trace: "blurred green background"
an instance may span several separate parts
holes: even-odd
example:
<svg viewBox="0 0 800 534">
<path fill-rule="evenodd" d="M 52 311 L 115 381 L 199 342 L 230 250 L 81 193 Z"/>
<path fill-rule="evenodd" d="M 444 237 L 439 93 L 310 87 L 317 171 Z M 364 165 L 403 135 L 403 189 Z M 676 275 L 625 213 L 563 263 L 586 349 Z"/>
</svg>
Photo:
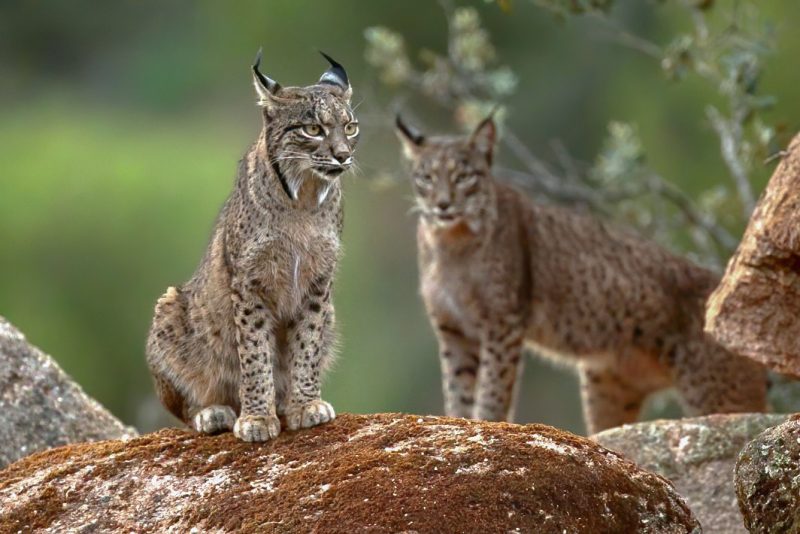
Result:
<svg viewBox="0 0 800 534">
<path fill-rule="evenodd" d="M 0 312 L 56 360 L 89 392 L 125 421 L 147 431 L 170 422 L 154 397 L 144 360 L 143 346 L 154 302 L 167 286 L 187 280 L 202 255 L 215 215 L 231 188 L 236 163 L 260 128 L 248 67 L 259 46 L 264 46 L 263 72 L 287 86 L 312 84 L 326 67 L 315 50 L 324 50 L 348 67 L 363 133 L 358 155 L 363 174 L 346 177 L 345 255 L 338 278 L 336 301 L 342 339 L 341 359 L 323 389 L 338 411 L 442 413 L 435 342 L 418 298 L 413 219 L 408 184 L 377 179 L 388 168 L 402 176 L 400 154 L 391 129 L 389 107 L 397 96 L 385 88 L 364 60 L 364 28 L 380 24 L 402 32 L 414 47 L 444 48 L 447 28 L 441 8 L 433 1 L 302 0 L 217 2 L 175 1 L 62 2 L 48 1 L 0 3 Z M 475 2 L 498 48 L 499 58 L 519 75 L 519 89 L 508 102 L 509 123 L 535 150 L 558 138 L 578 157 L 591 160 L 600 148 L 610 119 L 635 122 L 647 148 L 650 165 L 691 193 L 726 178 L 717 139 L 703 116 L 704 105 L 715 100 L 715 90 L 694 79 L 677 85 L 666 82 L 657 63 L 605 38 L 590 18 L 560 22 L 528 2 L 517 1 L 510 16 L 491 3 Z M 776 24 L 778 51 L 768 61 L 763 86 L 779 100 L 769 118 L 795 129 L 800 113 L 799 33 L 790 25 L 800 17 L 800 2 L 763 2 L 763 13 Z M 569 371 L 529 360 L 519 400 L 518 422 L 541 422 L 583 433 L 576 380 Z M 688 24 L 677 9 L 631 0 L 619 3 L 612 15 L 654 41 L 664 41 Z M 402 103 L 433 129 L 452 130 L 446 115 L 408 96 Z"/>
</svg>

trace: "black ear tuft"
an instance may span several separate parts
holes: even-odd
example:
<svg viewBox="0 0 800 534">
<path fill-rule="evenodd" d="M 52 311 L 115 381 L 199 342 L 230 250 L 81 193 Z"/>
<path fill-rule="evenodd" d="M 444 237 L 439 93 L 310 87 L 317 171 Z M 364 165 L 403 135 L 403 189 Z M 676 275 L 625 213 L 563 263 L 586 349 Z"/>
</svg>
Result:
<svg viewBox="0 0 800 534">
<path fill-rule="evenodd" d="M 396 133 L 401 143 L 405 157 L 413 161 L 417 160 L 421 152 L 425 139 L 424 135 L 415 128 L 404 123 L 399 113 L 395 117 Z"/>
<path fill-rule="evenodd" d="M 497 135 L 497 130 L 493 116 L 498 107 L 495 107 L 490 115 L 481 121 L 477 126 L 470 137 L 470 145 L 485 155 L 490 165 L 492 162 Z"/>
<path fill-rule="evenodd" d="M 280 88 L 280 84 L 261 73 L 259 69 L 262 58 L 263 48 L 259 48 L 257 55 L 252 66 L 252 70 L 255 78 L 260 85 L 271 94 L 274 94 Z"/>
<path fill-rule="evenodd" d="M 402 119 L 401 115 L 397 113 L 395 120 L 396 127 L 402 135 L 414 144 L 418 146 L 424 142 L 424 136 L 415 128 L 405 123 Z"/>
<path fill-rule="evenodd" d="M 328 84 L 337 86 L 345 90 L 349 89 L 349 80 L 346 72 L 343 66 L 322 51 L 319 53 L 330 63 L 331 67 L 323 73 L 319 80 L 319 84 Z"/>
</svg>

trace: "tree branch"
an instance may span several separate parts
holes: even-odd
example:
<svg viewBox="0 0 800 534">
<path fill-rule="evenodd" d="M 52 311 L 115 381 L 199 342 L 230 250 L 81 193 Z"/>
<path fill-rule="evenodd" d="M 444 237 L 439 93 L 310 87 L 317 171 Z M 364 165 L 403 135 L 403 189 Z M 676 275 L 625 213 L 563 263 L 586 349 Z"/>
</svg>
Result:
<svg viewBox="0 0 800 534">
<path fill-rule="evenodd" d="M 739 152 L 741 144 L 741 121 L 738 112 L 733 120 L 726 120 L 715 107 L 710 106 L 705 110 L 712 126 L 720 138 L 720 147 L 724 162 L 728 168 L 741 201 L 742 214 L 745 220 L 749 218 L 755 206 L 755 199 L 750 180 L 746 169 L 740 158 Z"/>
</svg>

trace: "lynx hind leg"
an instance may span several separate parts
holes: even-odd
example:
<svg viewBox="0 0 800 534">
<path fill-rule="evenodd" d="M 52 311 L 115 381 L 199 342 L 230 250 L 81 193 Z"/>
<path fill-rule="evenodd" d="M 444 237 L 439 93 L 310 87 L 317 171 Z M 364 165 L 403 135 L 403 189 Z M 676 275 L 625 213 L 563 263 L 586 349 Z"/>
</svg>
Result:
<svg viewBox="0 0 800 534">
<path fill-rule="evenodd" d="M 614 368 L 594 368 L 587 366 L 581 366 L 579 373 L 584 419 L 588 436 L 604 430 L 634 422 L 638 419 L 643 403 L 649 392 L 644 391 L 625 379 Z"/>
<path fill-rule="evenodd" d="M 195 411 L 191 419 L 191 424 L 196 431 L 206 434 L 214 434 L 233 430 L 236 420 L 236 414 L 232 407 L 223 405 L 212 405 Z"/>
<path fill-rule="evenodd" d="M 716 413 L 730 413 L 763 412 L 767 410 L 767 374 L 763 366 L 745 357 L 731 353 L 706 336 L 676 347 L 673 362 L 673 370 L 675 386 L 679 392 L 685 411 L 690 415 L 704 415 Z"/>
<path fill-rule="evenodd" d="M 188 423 L 188 404 L 184 394 L 178 388 L 170 377 L 179 374 L 177 366 L 176 357 L 184 330 L 182 313 L 183 307 L 180 302 L 180 296 L 177 289 L 173 287 L 169 287 L 164 295 L 159 298 L 155 307 L 155 311 L 146 346 L 147 363 L 154 380 L 155 389 L 160 401 L 168 411 L 183 422 Z"/>
<path fill-rule="evenodd" d="M 170 287 L 164 295 L 158 300 L 147 346 L 147 358 L 155 383 L 156 392 L 163 405 L 176 417 L 199 432 L 212 434 L 232 429 L 236 418 L 234 409 L 221 403 L 219 392 L 200 386 L 208 398 L 199 398 L 190 391 L 182 391 L 175 383 L 191 383 L 191 377 L 198 379 L 188 363 L 190 330 L 187 326 L 186 307 L 178 288 Z"/>
<path fill-rule="evenodd" d="M 212 405 L 202 408 L 189 406 L 185 397 L 172 383 L 169 379 L 160 374 L 155 374 L 154 379 L 157 393 L 163 405 L 176 417 L 197 431 L 206 434 L 214 434 L 232 430 L 236 419 L 236 413 L 232 407 L 224 405 Z"/>
<path fill-rule="evenodd" d="M 188 411 L 184 395 L 175 387 L 170 380 L 161 374 L 153 372 L 153 376 L 156 393 L 163 406 L 174 416 L 185 423 L 188 423 Z"/>
<path fill-rule="evenodd" d="M 164 295 L 159 298 L 155 306 L 155 311 L 148 337 L 147 346 L 147 362 L 154 374 L 160 372 L 164 369 L 172 369 L 179 363 L 176 359 L 180 352 L 181 346 L 185 341 L 186 331 L 186 314 L 185 303 L 178 289 L 174 287 L 169 287 Z"/>
</svg>

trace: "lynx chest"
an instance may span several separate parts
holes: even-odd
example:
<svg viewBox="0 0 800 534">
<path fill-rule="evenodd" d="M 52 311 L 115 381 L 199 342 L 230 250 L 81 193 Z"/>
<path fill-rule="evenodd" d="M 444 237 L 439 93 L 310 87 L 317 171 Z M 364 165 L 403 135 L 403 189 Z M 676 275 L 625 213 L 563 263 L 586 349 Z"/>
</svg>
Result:
<svg viewBox="0 0 800 534">
<path fill-rule="evenodd" d="M 302 305 L 312 287 L 326 284 L 334 274 L 340 253 L 340 241 L 338 227 L 333 217 L 329 217 L 325 212 L 298 213 L 298 214 L 269 228 L 258 246 L 257 260 L 252 265 L 254 273 L 262 285 L 262 296 L 274 309 L 278 316 L 292 317 Z"/>
<path fill-rule="evenodd" d="M 468 264 L 433 261 L 421 266 L 421 293 L 429 311 L 443 320 L 455 323 L 466 331 L 472 331 L 481 323 L 481 317 L 485 314 L 487 302 L 484 293 L 484 288 L 480 282 L 480 278 Z"/>
</svg>

